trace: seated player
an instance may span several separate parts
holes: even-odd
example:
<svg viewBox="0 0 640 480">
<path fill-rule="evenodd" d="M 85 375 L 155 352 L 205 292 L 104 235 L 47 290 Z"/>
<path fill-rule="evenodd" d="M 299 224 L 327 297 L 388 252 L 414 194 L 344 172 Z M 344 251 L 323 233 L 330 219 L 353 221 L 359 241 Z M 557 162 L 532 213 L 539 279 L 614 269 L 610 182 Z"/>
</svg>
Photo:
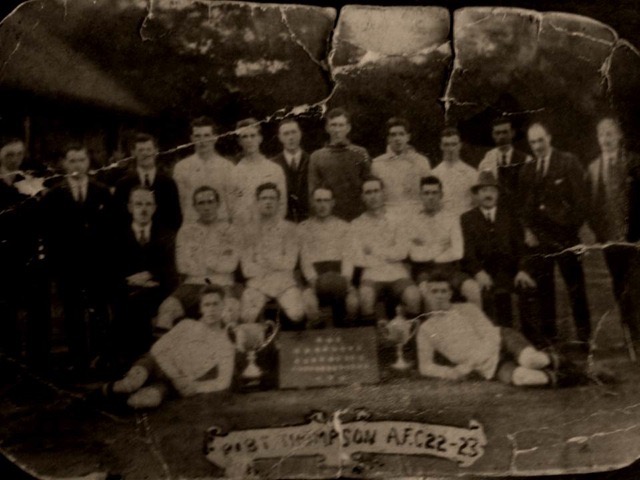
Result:
<svg viewBox="0 0 640 480">
<path fill-rule="evenodd" d="M 194 207 L 198 215 L 197 221 L 185 223 L 179 230 L 176 241 L 176 262 L 178 273 L 185 277 L 184 282 L 159 307 L 156 327 L 160 329 L 170 329 L 177 320 L 186 316 L 193 318 L 197 313 L 198 301 L 202 287 L 209 284 L 222 286 L 226 292 L 225 308 L 225 320 L 230 323 L 236 323 L 240 305 L 236 298 L 238 289 L 234 282 L 234 275 L 239 263 L 239 244 L 240 240 L 235 227 L 218 217 L 220 198 L 217 191 L 211 187 L 201 186 L 194 191 L 193 198 Z"/>
<path fill-rule="evenodd" d="M 464 256 L 462 267 L 464 271 L 474 276 L 483 293 L 483 311 L 501 326 L 509 327 L 513 326 L 512 304 L 511 295 L 516 291 L 527 297 L 535 295 L 536 283 L 526 271 L 522 253 L 524 248 L 524 230 L 500 201 L 501 188 L 491 171 L 482 171 L 476 185 L 471 189 L 479 205 L 460 216 L 464 240 Z"/>
<path fill-rule="evenodd" d="M 402 302 L 408 315 L 418 315 L 420 311 L 420 293 L 411 278 L 405 262 L 408 252 L 408 245 L 401 231 L 397 217 L 389 215 L 385 210 L 383 182 L 378 177 L 370 176 L 365 179 L 362 186 L 362 197 L 366 208 L 365 212 L 351 222 L 354 250 L 355 265 L 363 268 L 359 289 L 361 316 L 365 324 L 376 324 L 376 304 L 380 299 L 391 300 L 397 303 Z"/>
<path fill-rule="evenodd" d="M 255 193 L 257 200 L 258 220 L 247 225 L 244 234 L 245 245 L 241 257 L 242 272 L 247 279 L 246 286 L 241 299 L 241 318 L 243 322 L 256 322 L 268 299 L 276 299 L 290 321 L 300 324 L 305 318 L 302 294 L 293 275 L 298 260 L 299 242 L 295 224 L 285 220 L 279 215 L 279 206 L 281 199 L 281 191 L 275 183 L 267 182 L 258 186 Z"/>
<path fill-rule="evenodd" d="M 349 223 L 336 217 L 332 213 L 335 202 L 331 187 L 319 186 L 313 191 L 311 200 L 314 216 L 302 222 L 298 227 L 301 243 L 301 265 L 303 274 L 310 287 L 304 291 L 308 320 L 311 325 L 343 325 L 346 317 L 351 321 L 358 313 L 358 295 L 352 284 L 353 271 L 352 244 Z"/>
<path fill-rule="evenodd" d="M 190 396 L 200 393 L 209 393 L 228 389 L 231 384 L 235 362 L 235 347 L 229 339 L 223 317 L 225 292 L 220 286 L 210 286 L 205 288 L 200 299 L 201 316 L 199 320 L 184 319 L 152 346 L 151 351 L 136 362 L 122 379 L 106 386 L 103 390 L 110 396 L 119 394 L 127 396 L 126 404 L 135 409 L 154 408 L 160 405 L 172 386 L 182 396 Z"/>
<path fill-rule="evenodd" d="M 494 379 L 517 386 L 565 386 L 584 377 L 572 364 L 560 360 L 555 354 L 551 354 L 535 349 L 523 335 L 513 329 L 495 326 L 478 307 L 470 303 L 450 303 L 453 291 L 448 277 L 433 274 L 426 285 L 427 294 L 432 310 L 429 317 L 419 328 L 416 339 L 419 371 L 421 375 L 452 380 L 459 380 L 474 372 L 489 380 Z M 435 352 L 443 356 L 454 366 L 440 365 L 434 362 Z"/>
<path fill-rule="evenodd" d="M 441 180 L 434 176 L 428 176 L 420 179 L 420 193 L 423 206 L 422 210 L 407 222 L 405 234 L 409 241 L 409 257 L 411 261 L 414 278 L 418 285 L 424 298 L 427 312 L 431 307 L 426 300 L 425 291 L 425 282 L 434 274 L 445 275 L 449 280 L 456 291 L 460 292 L 462 296 L 479 307 L 482 307 L 481 293 L 478 284 L 466 274 L 461 271 L 460 264 L 464 249 L 462 232 L 458 216 L 443 209 L 442 205 L 443 191 Z"/>
<path fill-rule="evenodd" d="M 152 340 L 152 321 L 162 300 L 175 288 L 175 233 L 153 219 L 156 208 L 154 193 L 146 187 L 134 186 L 130 192 L 128 207 L 132 220 L 119 234 L 117 240 L 119 283 L 117 302 L 115 303 L 114 336 L 115 343 L 125 365 L 149 350 Z"/>
</svg>

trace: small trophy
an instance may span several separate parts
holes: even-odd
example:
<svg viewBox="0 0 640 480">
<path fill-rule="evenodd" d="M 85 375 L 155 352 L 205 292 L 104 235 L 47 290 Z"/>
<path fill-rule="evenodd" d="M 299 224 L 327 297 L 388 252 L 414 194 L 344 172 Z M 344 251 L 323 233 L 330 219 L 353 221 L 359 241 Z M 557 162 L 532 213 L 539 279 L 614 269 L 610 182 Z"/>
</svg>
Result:
<svg viewBox="0 0 640 480">
<path fill-rule="evenodd" d="M 404 358 L 403 348 L 416 333 L 419 325 L 419 320 L 415 318 L 411 320 L 407 320 L 404 316 L 402 307 L 398 306 L 396 309 L 396 317 L 390 321 L 382 320 L 378 323 L 381 328 L 383 335 L 386 340 L 395 344 L 397 352 L 397 361 L 391 365 L 391 368 L 400 371 L 404 371 L 412 367 Z"/>
<path fill-rule="evenodd" d="M 267 347 L 274 339 L 279 329 L 278 324 L 268 319 L 267 321 L 259 323 L 244 323 L 233 327 L 229 327 L 235 337 L 233 340 L 239 352 L 246 352 L 247 358 L 247 365 L 240 377 L 253 383 L 259 381 L 263 373 L 256 363 L 256 359 L 257 353 Z"/>
</svg>

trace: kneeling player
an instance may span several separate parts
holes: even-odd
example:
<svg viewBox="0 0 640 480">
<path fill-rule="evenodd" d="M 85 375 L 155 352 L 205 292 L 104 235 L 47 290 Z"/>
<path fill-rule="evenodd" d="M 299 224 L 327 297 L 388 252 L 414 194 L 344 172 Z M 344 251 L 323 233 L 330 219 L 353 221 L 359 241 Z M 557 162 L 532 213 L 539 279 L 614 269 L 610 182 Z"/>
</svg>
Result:
<svg viewBox="0 0 640 480">
<path fill-rule="evenodd" d="M 153 345 L 150 352 L 135 363 L 125 376 L 107 387 L 108 393 L 127 395 L 127 404 L 134 409 L 147 408 L 154 408 L 160 405 L 172 386 L 183 396 L 189 396 L 199 393 L 206 393 L 229 389 L 234 369 L 235 348 L 227 335 L 226 326 L 222 320 L 225 292 L 220 286 L 210 286 L 205 289 L 200 300 L 201 316 L 199 320 L 184 319 L 180 322 Z"/>
</svg>

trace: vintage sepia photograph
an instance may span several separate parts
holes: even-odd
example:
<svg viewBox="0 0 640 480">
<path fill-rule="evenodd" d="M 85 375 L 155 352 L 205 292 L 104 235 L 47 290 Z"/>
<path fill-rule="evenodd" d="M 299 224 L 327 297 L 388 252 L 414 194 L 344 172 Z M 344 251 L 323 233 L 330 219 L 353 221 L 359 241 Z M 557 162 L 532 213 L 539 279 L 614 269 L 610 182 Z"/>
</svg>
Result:
<svg viewBox="0 0 640 480">
<path fill-rule="evenodd" d="M 640 1 L 605 2 L 521 1 L 471 4 L 463 1 L 356 4 L 345 2 L 262 3 L 204 0 L 33 0 L 0 6 L 0 434 L 1 478 L 116 480 L 144 479 L 515 478 L 624 472 L 636 479 L 640 443 Z"/>
</svg>

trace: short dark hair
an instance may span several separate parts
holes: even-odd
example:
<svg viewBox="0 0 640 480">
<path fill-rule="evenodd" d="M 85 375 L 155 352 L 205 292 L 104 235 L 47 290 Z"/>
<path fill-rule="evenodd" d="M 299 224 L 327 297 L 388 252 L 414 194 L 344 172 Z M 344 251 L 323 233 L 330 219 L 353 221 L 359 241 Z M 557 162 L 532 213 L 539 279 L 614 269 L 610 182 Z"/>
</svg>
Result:
<svg viewBox="0 0 640 480">
<path fill-rule="evenodd" d="M 544 129 L 547 134 L 550 136 L 551 132 L 546 122 L 540 120 L 536 120 L 529 124 L 529 125 L 527 129 L 527 132 L 536 125 Z"/>
<path fill-rule="evenodd" d="M 443 188 L 443 185 L 441 180 L 437 177 L 433 175 L 429 175 L 429 176 L 422 177 L 420 180 L 420 188 L 422 189 L 423 186 L 428 185 L 435 185 L 439 186 L 439 187 L 442 192 Z"/>
<path fill-rule="evenodd" d="M 272 190 L 276 191 L 279 199 L 281 197 L 281 193 L 279 188 L 275 183 L 271 182 L 267 182 L 259 185 L 256 189 L 256 198 L 259 198 L 260 194 L 264 191 L 268 190 Z"/>
<path fill-rule="evenodd" d="M 338 107 L 330 110 L 325 114 L 325 121 L 328 121 L 334 118 L 341 117 L 339 116 L 344 116 L 349 124 L 350 122 L 351 124 L 351 116 L 349 112 L 343 108 L 342 107 Z"/>
<path fill-rule="evenodd" d="M 85 144 L 81 142 L 76 141 L 72 141 L 67 143 L 63 146 L 62 155 L 62 157 L 66 157 L 67 154 L 71 151 L 80 151 L 84 150 L 87 151 L 87 148 Z"/>
<path fill-rule="evenodd" d="M 4 138 L 0 138 L 0 148 L 3 148 L 8 145 L 16 143 L 21 143 L 25 146 L 25 141 L 22 139 L 18 137 L 2 137 Z"/>
<path fill-rule="evenodd" d="M 294 123 L 300 127 L 298 120 L 294 117 L 293 116 L 289 116 L 280 120 L 278 124 L 278 130 L 284 125 L 291 123 Z"/>
<path fill-rule="evenodd" d="M 406 133 L 410 133 L 410 123 L 405 118 L 399 117 L 393 117 L 386 121 L 386 129 L 387 133 L 394 127 L 403 127 Z"/>
<path fill-rule="evenodd" d="M 195 118 L 190 122 L 190 126 L 192 129 L 198 127 L 204 127 L 208 126 L 212 127 L 213 132 L 216 133 L 217 131 L 217 126 L 215 122 L 210 117 L 206 116 L 200 116 Z"/>
<path fill-rule="evenodd" d="M 462 138 L 458 129 L 454 127 L 446 127 L 441 131 L 440 135 L 440 139 L 441 138 L 453 136 L 457 136 L 460 138 Z"/>
<path fill-rule="evenodd" d="M 156 201 L 155 197 L 155 193 L 145 185 L 137 185 L 132 188 L 131 189 L 129 193 L 129 200 L 130 202 L 132 197 L 134 193 L 134 192 L 141 191 L 152 193 L 153 199 L 154 197 L 154 202 Z"/>
<path fill-rule="evenodd" d="M 447 283 L 451 289 L 452 287 L 451 278 L 448 276 L 442 273 L 435 273 L 431 275 L 427 278 L 427 283 Z"/>
<path fill-rule="evenodd" d="M 321 184 L 312 189 L 311 198 L 313 198 L 317 190 L 323 190 L 331 192 L 332 198 L 335 198 L 335 193 L 333 189 L 329 185 L 323 184 Z"/>
<path fill-rule="evenodd" d="M 363 180 L 361 184 L 361 192 L 363 189 L 365 184 L 369 182 L 375 181 L 379 183 L 382 189 L 386 188 L 385 187 L 383 180 L 379 177 L 371 174 L 366 176 Z"/>
<path fill-rule="evenodd" d="M 500 116 L 495 118 L 494 118 L 491 123 L 492 128 L 496 126 L 508 124 L 513 128 L 513 123 L 511 119 L 509 117 L 505 116 Z"/>
<path fill-rule="evenodd" d="M 216 189 L 212 187 L 207 185 L 203 185 L 195 189 L 192 195 L 192 201 L 195 206 L 195 200 L 197 195 L 201 193 L 209 191 L 213 192 L 216 202 L 218 203 L 220 202 L 220 198 L 218 193 Z"/>
<path fill-rule="evenodd" d="M 262 133 L 262 129 L 261 124 L 256 118 L 252 117 L 244 119 L 243 119 L 237 122 L 236 126 L 236 130 L 243 129 L 241 128 L 248 127 L 254 127 L 259 131 L 257 132 Z"/>
<path fill-rule="evenodd" d="M 224 299 L 226 295 L 223 287 L 219 285 L 215 284 L 207 284 L 207 285 L 203 287 L 200 293 L 200 299 L 201 301 L 204 296 L 211 294 L 217 294 L 223 299 Z"/>
<path fill-rule="evenodd" d="M 140 143 L 146 143 L 150 141 L 153 143 L 156 148 L 158 148 L 158 146 L 157 139 L 153 136 L 147 133 L 143 132 L 138 132 L 134 137 L 131 143 L 132 150 L 136 145 Z"/>
</svg>

